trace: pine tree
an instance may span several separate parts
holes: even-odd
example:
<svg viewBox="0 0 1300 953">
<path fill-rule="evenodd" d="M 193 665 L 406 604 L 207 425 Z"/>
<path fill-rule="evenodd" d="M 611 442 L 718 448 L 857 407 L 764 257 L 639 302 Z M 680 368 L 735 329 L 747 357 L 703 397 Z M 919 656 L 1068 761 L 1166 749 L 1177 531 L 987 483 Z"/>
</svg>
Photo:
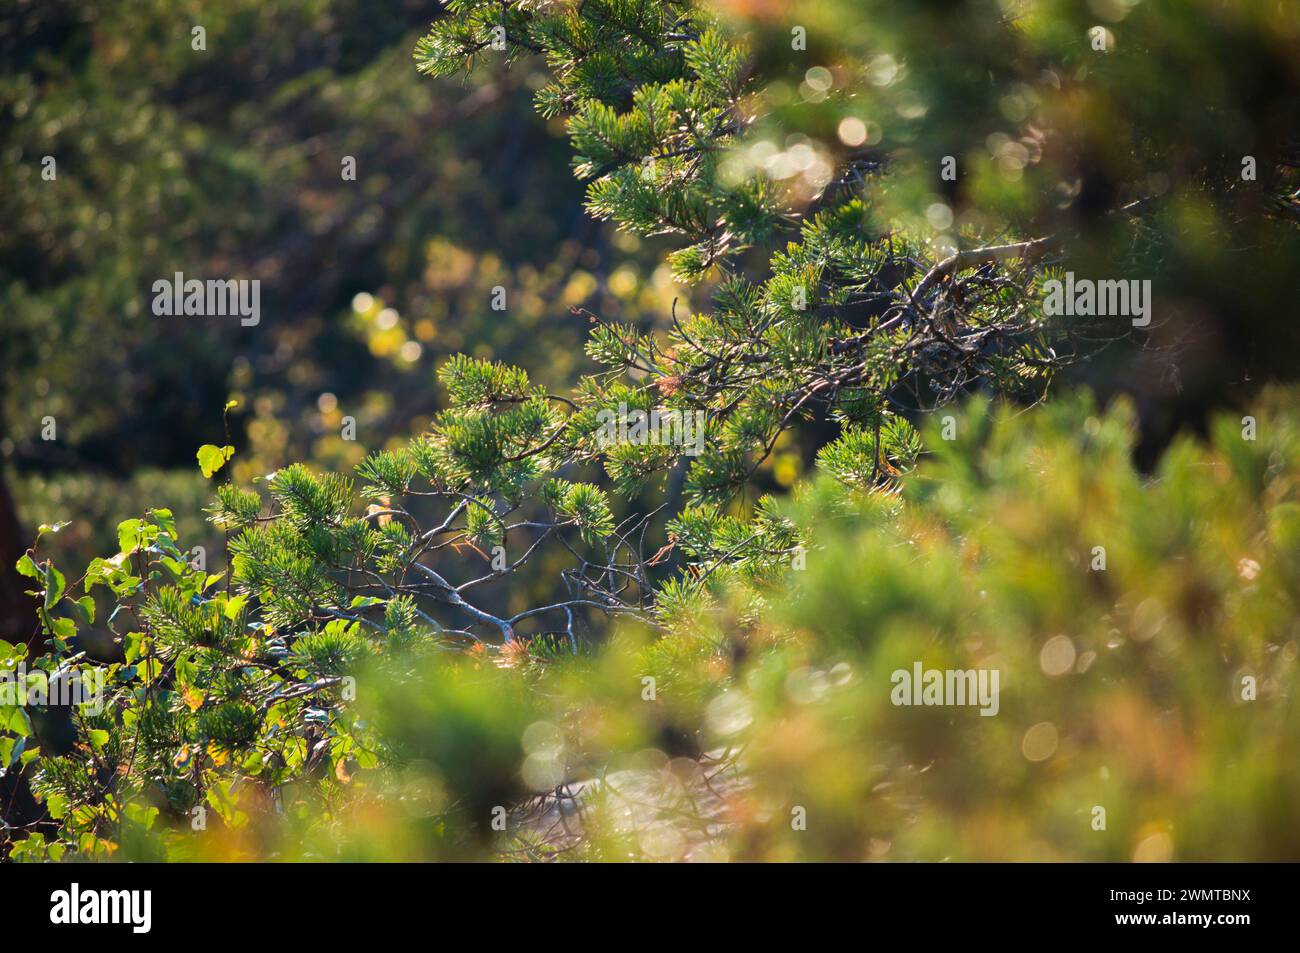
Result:
<svg viewBox="0 0 1300 953">
<path fill-rule="evenodd" d="M 709 310 L 672 316 L 661 332 L 592 316 L 588 354 L 609 370 L 586 379 L 569 419 L 542 427 L 554 464 L 560 452 L 601 461 L 617 492 L 633 496 L 655 475 L 681 466 L 692 505 L 724 507 L 746 488 L 785 431 L 808 419 L 835 420 L 843 432 L 821 457 L 849 483 L 884 486 L 915 460 L 916 437 L 905 413 L 932 407 L 980 386 L 1011 394 L 1040 392 L 1059 363 L 1035 291 L 1050 242 L 1030 239 L 946 253 L 900 223 L 877 221 L 870 199 L 884 172 L 880 156 L 859 155 L 807 202 L 758 168 L 737 173 L 734 155 L 752 115 L 756 78 L 747 49 L 699 4 L 650 0 L 590 0 L 581 4 L 453 1 L 414 52 L 421 71 L 447 76 L 497 58 L 506 62 L 544 55 L 553 81 L 537 92 L 537 108 L 546 116 L 564 116 L 573 148 L 575 173 L 587 183 L 588 213 L 641 236 L 670 235 L 683 245 L 668 256 L 675 276 L 687 283 L 716 282 Z M 658 407 L 705 416 L 708 438 L 705 450 L 691 461 L 665 447 L 627 444 L 593 453 L 590 436 L 595 418 L 627 408 L 648 412 Z M 765 275 L 743 266 L 757 253 L 768 258 Z M 709 558 L 744 559 L 715 550 Z"/>
</svg>

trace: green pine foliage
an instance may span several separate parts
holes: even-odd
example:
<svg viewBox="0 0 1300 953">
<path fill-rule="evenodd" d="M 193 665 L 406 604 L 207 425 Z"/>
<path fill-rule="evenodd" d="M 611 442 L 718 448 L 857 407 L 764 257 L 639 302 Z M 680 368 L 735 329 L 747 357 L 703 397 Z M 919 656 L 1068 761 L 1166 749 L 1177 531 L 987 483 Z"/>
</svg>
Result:
<svg viewBox="0 0 1300 953">
<path fill-rule="evenodd" d="M 742 491 L 785 430 L 818 413 L 853 421 L 871 403 L 871 429 L 885 467 L 845 457 L 862 444 L 847 433 L 836 451 L 837 467 L 856 467 L 880 483 L 891 474 L 890 459 L 914 454 L 903 422 L 893 422 L 902 408 L 948 399 L 980 381 L 1010 392 L 1041 392 L 1052 368 L 1044 317 L 1030 292 L 1034 271 L 1017 263 L 997 272 L 985 261 L 973 282 L 921 280 L 939 264 L 934 251 L 904 228 L 875 221 L 867 194 L 831 187 L 807 216 L 762 173 L 736 180 L 720 173 L 722 161 L 743 137 L 754 80 L 744 48 L 695 3 L 642 0 L 501 4 L 486 1 L 449 4 L 450 16 L 436 22 L 415 53 L 421 70 L 445 76 L 494 56 L 545 55 L 555 81 L 537 94 L 543 113 L 565 117 L 576 156 L 574 172 L 588 183 L 588 212 L 641 235 L 673 235 L 683 246 L 669 256 L 679 278 L 693 282 L 720 274 L 712 310 L 674 317 L 667 333 L 649 334 L 625 324 L 595 319 L 587 354 L 610 369 L 585 385 L 580 406 L 557 446 L 588 433 L 599 409 L 663 407 L 707 414 L 708 448 L 689 468 L 685 485 L 693 498 L 722 505 Z M 606 472 L 626 496 L 641 493 L 654 473 L 680 463 L 678 456 L 649 444 L 621 446 L 606 455 Z M 770 275 L 756 283 L 735 269 L 737 255 L 751 248 L 771 248 Z M 476 378 L 465 361 L 449 364 L 453 393 L 467 400 L 503 368 Z"/>
</svg>

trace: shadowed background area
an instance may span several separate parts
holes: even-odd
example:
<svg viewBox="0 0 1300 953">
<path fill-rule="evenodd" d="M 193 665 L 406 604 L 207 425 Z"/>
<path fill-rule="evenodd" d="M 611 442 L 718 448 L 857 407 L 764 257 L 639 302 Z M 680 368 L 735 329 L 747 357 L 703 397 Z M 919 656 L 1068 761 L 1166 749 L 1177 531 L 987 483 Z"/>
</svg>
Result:
<svg viewBox="0 0 1300 953">
<path fill-rule="evenodd" d="M 372 450 L 422 430 L 438 403 L 433 369 L 455 351 L 518 362 L 543 383 L 564 387 L 583 369 L 584 322 L 568 310 L 579 305 L 634 318 L 671 302 L 666 280 L 629 237 L 612 249 L 610 234 L 586 217 L 558 124 L 551 130 L 530 108 L 539 73 L 524 67 L 438 83 L 419 76 L 410 61 L 415 39 L 441 11 L 436 3 L 223 0 L 219 3 L 0 2 L 1 128 L 0 349 L 0 638 L 23 641 L 33 632 L 34 618 L 13 566 L 41 523 L 72 520 L 52 544 L 76 563 L 111 549 L 117 523 L 162 497 L 172 501 L 187 537 L 215 552 L 221 539 L 201 519 L 210 489 L 194 464 L 198 444 L 225 441 L 221 408 L 232 399 L 229 439 L 240 447 L 239 476 L 246 479 L 299 459 L 348 468 Z M 261 322 L 153 315 L 151 284 L 179 272 L 198 278 L 260 279 Z M 509 316 L 490 307 L 496 286 L 508 289 Z M 343 417 L 356 420 L 356 442 L 341 439 Z M 355 160 L 355 179 L 344 178 L 345 156 Z"/>
</svg>

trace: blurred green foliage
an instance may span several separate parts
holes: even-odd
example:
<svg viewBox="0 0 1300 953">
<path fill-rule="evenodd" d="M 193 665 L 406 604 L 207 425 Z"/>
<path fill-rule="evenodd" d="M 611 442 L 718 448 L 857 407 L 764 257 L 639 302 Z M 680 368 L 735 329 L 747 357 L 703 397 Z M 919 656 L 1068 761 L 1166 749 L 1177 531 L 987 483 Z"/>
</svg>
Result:
<svg viewBox="0 0 1300 953">
<path fill-rule="evenodd" d="M 148 586 L 151 638 L 130 637 L 127 664 L 109 666 L 109 708 L 79 716 L 67 755 L 41 750 L 34 783 L 59 820 L 58 829 L 11 842 L 12 855 L 183 858 L 433 859 L 507 856 L 630 859 L 1278 860 L 1298 856 L 1295 693 L 1300 640 L 1300 427 L 1294 390 L 1262 398 L 1253 441 L 1235 416 L 1216 419 L 1211 446 L 1181 438 L 1149 477 L 1133 470 L 1133 410 L 1121 402 L 1102 413 L 1081 397 L 1025 412 L 976 399 L 955 410 L 956 440 L 926 427 L 926 457 L 898 492 L 852 488 L 825 475 L 781 509 L 807 543 L 805 567 L 721 573 L 709 579 L 710 607 L 668 615 L 666 635 L 628 628 L 594 654 L 574 657 L 535 639 L 500 655 L 437 651 L 438 637 L 390 608 L 374 633 L 339 620 L 276 662 L 276 633 L 256 625 L 242 598 L 207 589 L 200 574 L 168 570 L 167 517 L 128 528 L 127 544 L 151 547 L 133 556 L 180 579 Z M 891 672 L 926 668 L 998 670 L 1001 694 L 993 717 L 973 707 L 895 705 Z M 13 706 L 4 708 L 6 758 L 29 757 L 41 739 Z M 122 575 L 101 566 L 98 575 L 116 589 Z"/>
<path fill-rule="evenodd" d="M 1300 263 L 1300 175 L 1300 5 L 1272 0 L 866 0 L 718 0 L 710 5 L 750 42 L 758 84 L 751 97 L 745 146 L 728 159 L 729 175 L 739 178 L 764 169 L 786 192 L 814 202 L 825 170 L 885 163 L 889 171 L 870 192 L 882 220 L 916 228 L 940 246 L 963 247 L 979 237 L 1056 235 L 1064 241 L 1063 266 L 1083 277 L 1139 277 L 1153 281 L 1157 317 L 1136 347 L 1082 348 L 1087 358 L 1071 376 L 1108 394 L 1121 391 L 1137 397 L 1144 427 L 1143 458 L 1149 461 L 1183 424 L 1271 376 L 1292 379 L 1300 335 L 1287 313 Z"/>
</svg>

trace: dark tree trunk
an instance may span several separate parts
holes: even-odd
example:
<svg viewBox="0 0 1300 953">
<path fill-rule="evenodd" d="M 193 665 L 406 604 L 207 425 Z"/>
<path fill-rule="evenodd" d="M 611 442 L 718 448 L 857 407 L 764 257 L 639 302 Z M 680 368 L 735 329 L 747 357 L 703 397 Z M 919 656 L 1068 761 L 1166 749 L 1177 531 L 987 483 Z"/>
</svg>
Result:
<svg viewBox="0 0 1300 953">
<path fill-rule="evenodd" d="M 35 600 L 25 594 L 34 581 L 20 575 L 16 569 L 16 563 L 30 545 L 30 541 L 20 526 L 14 501 L 3 472 L 0 467 L 0 639 L 13 644 L 26 643 L 34 650 L 40 647 L 41 639 L 36 625 Z M 0 434 L 5 430 L 2 411 L 0 411 Z"/>
</svg>

